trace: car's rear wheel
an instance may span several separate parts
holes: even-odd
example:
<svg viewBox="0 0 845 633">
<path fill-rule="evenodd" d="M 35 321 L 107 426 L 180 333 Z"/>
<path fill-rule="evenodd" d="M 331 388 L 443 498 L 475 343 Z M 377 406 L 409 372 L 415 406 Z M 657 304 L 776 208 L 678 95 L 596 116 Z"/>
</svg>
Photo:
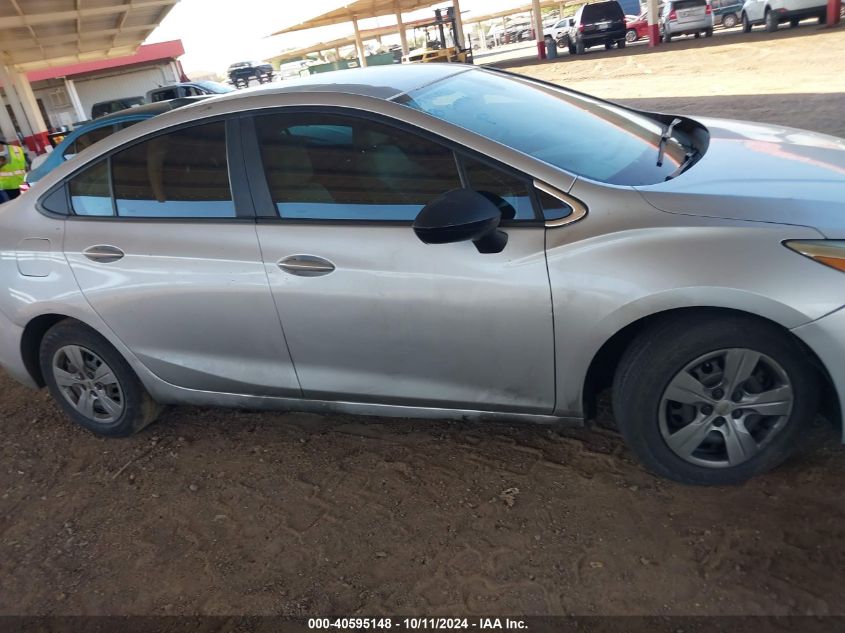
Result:
<svg viewBox="0 0 845 633">
<path fill-rule="evenodd" d="M 617 40 L 616 45 L 617 43 L 617 48 L 622 49 L 626 47 L 626 40 L 624 39 L 620 39 L 622 40 Z"/>
<path fill-rule="evenodd" d="M 664 31 L 663 37 L 663 41 L 666 43 L 670 43 L 672 39 L 672 36 L 668 29 Z"/>
<path fill-rule="evenodd" d="M 789 21 L 790 27 L 791 28 L 795 28 L 799 26 L 800 20 L 798 19 L 793 19 Z"/>
<path fill-rule="evenodd" d="M 611 50 L 613 47 L 613 43 L 611 42 L 606 42 L 605 45 L 605 49 L 607 50 Z"/>
<path fill-rule="evenodd" d="M 741 19 L 742 23 L 742 29 L 744 33 L 748 33 L 752 30 L 752 26 L 747 16 L 744 12 Z"/>
<path fill-rule="evenodd" d="M 684 483 L 712 485 L 735 484 L 777 466 L 793 452 L 805 424 L 811 420 L 817 409 L 818 389 L 813 366 L 798 343 L 776 327 L 747 316 L 706 316 L 668 317 L 641 334 L 627 350 L 618 366 L 613 388 L 613 406 L 617 423 L 628 445 L 647 467 L 659 475 Z"/>
<path fill-rule="evenodd" d="M 713 30 L 712 28 L 708 28 L 705 32 L 705 37 L 707 37 L 708 38 L 713 36 Z"/>
<path fill-rule="evenodd" d="M 48 388 L 56 402 L 74 422 L 99 435 L 115 437 L 127 436 L 139 431 L 154 421 L 160 410 L 144 388 L 127 362 L 108 341 L 85 325 L 72 320 L 65 320 L 52 327 L 42 339 L 39 356 L 41 370 Z"/>
<path fill-rule="evenodd" d="M 773 32 L 777 31 L 778 27 L 778 21 L 777 14 L 771 10 L 766 13 L 765 20 L 765 27 L 767 32 Z"/>
<path fill-rule="evenodd" d="M 577 50 L 575 46 L 570 43 L 570 44 L 567 45 L 568 51 L 571 54 L 569 55 L 573 55 L 577 54 Z"/>
<path fill-rule="evenodd" d="M 737 17 L 734 13 L 730 13 L 722 16 L 722 25 L 726 28 L 732 28 L 736 26 L 737 22 Z"/>
<path fill-rule="evenodd" d="M 637 35 L 637 31 L 634 29 L 629 29 L 628 31 L 627 29 L 625 36 L 625 40 L 630 43 L 634 42 L 638 39 Z"/>
<path fill-rule="evenodd" d="M 575 50 L 576 48 L 576 54 L 579 55 L 583 55 L 585 52 L 586 47 L 585 46 L 584 42 L 580 39 L 576 39 Z"/>
</svg>

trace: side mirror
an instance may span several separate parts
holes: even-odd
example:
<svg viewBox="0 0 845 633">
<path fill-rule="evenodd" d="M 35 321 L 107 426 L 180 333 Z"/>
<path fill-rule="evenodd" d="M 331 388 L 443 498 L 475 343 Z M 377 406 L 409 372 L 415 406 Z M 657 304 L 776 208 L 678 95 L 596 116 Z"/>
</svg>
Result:
<svg viewBox="0 0 845 633">
<path fill-rule="evenodd" d="M 569 21 L 569 25 L 570 27 L 574 27 L 575 26 L 575 22 L 574 18 L 570 18 Z"/>
<path fill-rule="evenodd" d="M 442 195 L 426 206 L 420 211 L 413 224 L 414 231 L 420 240 L 427 244 L 440 244 L 472 241 L 480 253 L 497 253 L 503 251 L 509 236 L 498 228 L 502 218 L 502 211 L 490 198 L 478 192 L 466 189 L 455 189 Z"/>
</svg>

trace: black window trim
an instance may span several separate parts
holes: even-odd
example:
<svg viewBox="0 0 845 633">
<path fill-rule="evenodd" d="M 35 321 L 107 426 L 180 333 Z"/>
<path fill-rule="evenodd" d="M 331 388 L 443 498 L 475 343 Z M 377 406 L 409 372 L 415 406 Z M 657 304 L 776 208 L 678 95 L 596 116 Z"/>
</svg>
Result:
<svg viewBox="0 0 845 633">
<path fill-rule="evenodd" d="M 76 169 L 39 198 L 35 205 L 39 212 L 49 217 L 78 221 L 111 221 L 143 223 L 191 223 L 195 222 L 208 223 L 255 223 L 255 208 L 246 175 L 246 165 L 244 159 L 244 149 L 239 131 L 241 127 L 240 113 L 227 113 L 204 118 L 192 120 L 157 130 L 112 149 Z M 167 134 L 202 125 L 214 123 L 224 121 L 227 164 L 230 188 L 236 215 L 227 217 L 193 217 L 189 216 L 169 217 L 117 216 L 113 184 L 113 175 L 111 167 L 111 160 L 114 155 L 137 145 Z M 104 160 L 108 162 L 109 185 L 113 214 L 109 216 L 79 215 L 74 212 L 70 197 L 69 184 L 75 177 Z M 60 210 L 52 211 L 44 206 L 43 202 L 52 196 L 60 187 L 64 189 L 67 214 Z"/>
<path fill-rule="evenodd" d="M 323 114 L 348 117 L 370 121 L 419 136 L 444 147 L 451 151 L 455 159 L 462 187 L 467 187 L 466 171 L 463 162 L 464 155 L 524 182 L 527 190 L 534 214 L 534 220 L 502 220 L 501 228 L 545 227 L 545 221 L 534 184 L 534 178 L 452 140 L 406 122 L 376 113 L 340 106 L 277 106 L 240 112 L 243 124 L 241 129 L 245 164 L 253 199 L 256 219 L 260 223 L 321 224 L 344 226 L 412 226 L 413 220 L 370 220 L 303 218 L 284 218 L 280 216 L 271 195 L 260 151 L 255 123 L 256 117 L 272 114 Z"/>
</svg>

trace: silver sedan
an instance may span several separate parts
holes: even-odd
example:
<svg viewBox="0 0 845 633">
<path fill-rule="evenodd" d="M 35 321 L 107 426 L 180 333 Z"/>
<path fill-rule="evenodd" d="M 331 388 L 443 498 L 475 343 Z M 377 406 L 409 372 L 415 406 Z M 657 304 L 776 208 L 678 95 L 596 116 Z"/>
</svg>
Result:
<svg viewBox="0 0 845 633">
<path fill-rule="evenodd" d="M 100 435 L 125 436 L 151 423 L 163 405 L 185 404 L 467 419 L 582 423 L 591 417 L 599 392 L 611 387 L 616 422 L 634 453 L 655 473 L 686 483 L 736 483 L 780 464 L 798 444 L 818 411 L 840 426 L 845 374 L 845 140 L 789 128 L 636 111 L 566 89 L 502 72 L 455 65 L 361 68 L 218 97 L 142 122 L 90 147 L 43 179 L 30 193 L 0 207 L 0 362 L 11 375 L 33 388 L 46 386 L 69 418 Z"/>
</svg>

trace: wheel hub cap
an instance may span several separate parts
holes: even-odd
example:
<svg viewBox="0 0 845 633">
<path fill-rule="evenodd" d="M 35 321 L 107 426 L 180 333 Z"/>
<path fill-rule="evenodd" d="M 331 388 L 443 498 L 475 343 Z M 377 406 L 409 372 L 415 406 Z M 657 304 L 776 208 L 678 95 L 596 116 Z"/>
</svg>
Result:
<svg viewBox="0 0 845 633">
<path fill-rule="evenodd" d="M 105 424 L 112 423 L 119 419 L 126 407 L 122 389 L 113 371 L 97 354 L 86 348 L 76 345 L 68 345 L 59 349 L 54 355 L 52 365 L 53 376 L 62 394 L 74 409 L 92 421 Z"/>
<path fill-rule="evenodd" d="M 791 413 L 794 399 L 793 390 L 787 374 L 778 363 L 766 355 L 744 348 L 731 348 L 716 351 L 695 359 L 673 377 L 661 398 L 658 418 L 661 435 L 669 448 L 682 459 L 693 464 L 715 468 L 734 467 L 756 456 L 785 426 Z"/>
</svg>

